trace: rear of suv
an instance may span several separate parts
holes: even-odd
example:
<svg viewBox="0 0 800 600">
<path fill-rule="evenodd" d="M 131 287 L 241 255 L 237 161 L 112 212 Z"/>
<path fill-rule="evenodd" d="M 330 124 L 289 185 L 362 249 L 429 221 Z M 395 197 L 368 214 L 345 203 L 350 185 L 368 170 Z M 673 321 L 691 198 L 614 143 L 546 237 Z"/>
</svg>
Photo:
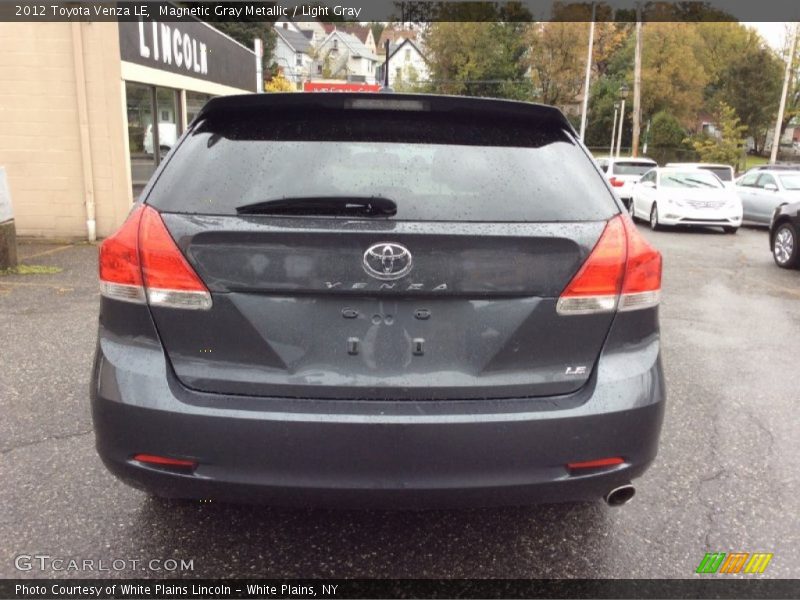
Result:
<svg viewBox="0 0 800 600">
<path fill-rule="evenodd" d="M 91 394 L 98 452 L 109 469 L 125 481 L 160 496 L 307 505 L 408 507 L 519 504 L 600 498 L 619 505 L 632 497 L 631 480 L 644 472 L 656 455 L 665 399 L 659 341 L 660 254 L 641 237 L 562 114 L 552 107 L 496 100 L 395 94 L 277 94 L 217 98 L 203 109 L 153 177 L 125 223 L 100 249 L 101 308 Z"/>
</svg>

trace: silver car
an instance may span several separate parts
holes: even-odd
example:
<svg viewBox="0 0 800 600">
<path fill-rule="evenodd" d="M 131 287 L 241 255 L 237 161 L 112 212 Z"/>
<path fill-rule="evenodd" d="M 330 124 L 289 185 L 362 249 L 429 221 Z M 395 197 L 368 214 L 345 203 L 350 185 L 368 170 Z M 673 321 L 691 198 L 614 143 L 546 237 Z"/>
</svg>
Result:
<svg viewBox="0 0 800 600">
<path fill-rule="evenodd" d="M 800 171 L 774 170 L 754 170 L 747 173 L 737 181 L 736 190 L 742 202 L 744 222 L 762 225 L 769 225 L 773 214 L 776 207 L 782 204 L 800 201 Z"/>
</svg>

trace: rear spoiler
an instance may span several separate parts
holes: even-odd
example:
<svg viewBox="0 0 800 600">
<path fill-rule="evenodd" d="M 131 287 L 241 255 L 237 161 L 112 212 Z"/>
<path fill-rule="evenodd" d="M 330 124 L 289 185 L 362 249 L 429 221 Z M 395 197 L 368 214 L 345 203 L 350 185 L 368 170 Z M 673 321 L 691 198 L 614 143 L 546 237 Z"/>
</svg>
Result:
<svg viewBox="0 0 800 600">
<path fill-rule="evenodd" d="M 548 105 L 507 100 L 443 95 L 383 93 L 271 93 L 222 96 L 211 99 L 194 118 L 195 122 L 216 114 L 240 111 L 260 111 L 269 112 L 278 110 L 363 110 L 420 111 L 472 115 L 478 118 L 507 118 L 528 119 L 560 126 L 575 134 L 574 128 L 559 109 Z"/>
</svg>

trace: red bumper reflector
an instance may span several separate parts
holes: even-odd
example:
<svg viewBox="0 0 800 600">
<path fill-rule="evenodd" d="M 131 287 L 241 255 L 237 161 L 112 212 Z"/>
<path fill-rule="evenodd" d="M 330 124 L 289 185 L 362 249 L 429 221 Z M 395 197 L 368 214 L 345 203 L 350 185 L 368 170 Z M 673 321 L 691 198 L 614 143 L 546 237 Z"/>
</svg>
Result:
<svg viewBox="0 0 800 600">
<path fill-rule="evenodd" d="M 625 461 L 620 457 L 609 457 L 600 459 L 580 462 L 568 463 L 567 466 L 570 470 L 591 469 L 613 466 L 621 464 Z"/>
<path fill-rule="evenodd" d="M 133 459 L 139 462 L 149 464 L 169 467 L 190 468 L 194 468 L 198 465 L 195 461 L 165 457 L 147 454 L 137 454 L 132 457 Z"/>
</svg>

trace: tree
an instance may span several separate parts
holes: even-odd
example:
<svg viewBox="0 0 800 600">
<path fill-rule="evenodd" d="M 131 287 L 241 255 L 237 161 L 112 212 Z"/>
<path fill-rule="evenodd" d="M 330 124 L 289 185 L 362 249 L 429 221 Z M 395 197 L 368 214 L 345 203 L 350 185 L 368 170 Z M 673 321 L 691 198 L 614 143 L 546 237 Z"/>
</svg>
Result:
<svg viewBox="0 0 800 600">
<path fill-rule="evenodd" d="M 704 94 L 706 107 L 711 111 L 721 100 L 732 106 L 747 129 L 747 134 L 754 139 L 757 149 L 763 147 L 766 129 L 775 124 L 773 120 L 778 106 L 784 65 L 756 31 L 738 22 L 697 23 L 699 45 L 696 54 L 709 78 Z"/>
<path fill-rule="evenodd" d="M 527 66 L 522 59 L 526 50 L 522 33 L 525 25 L 520 22 L 436 22 L 431 24 L 424 35 L 424 41 L 429 53 L 431 84 L 432 91 L 440 93 L 524 99 L 530 97 L 530 84 L 525 74 Z"/>
<path fill-rule="evenodd" d="M 297 91 L 296 85 L 285 78 L 281 69 L 276 75 L 275 75 L 265 84 L 264 89 L 267 92 L 292 92 Z"/>
<path fill-rule="evenodd" d="M 262 64 L 266 77 L 269 71 L 274 74 L 278 72 L 272 60 L 275 45 L 276 35 L 271 22 L 231 21 L 221 21 L 212 23 L 214 27 L 232 38 L 246 47 L 252 49 L 254 44 L 254 39 L 258 37 L 262 39 L 264 46 Z"/>
<path fill-rule="evenodd" d="M 686 131 L 674 116 L 663 111 L 655 114 L 652 118 L 648 142 L 648 155 L 660 163 L 664 163 L 683 160 L 687 160 L 687 153 L 695 154 L 685 141 Z"/>
<path fill-rule="evenodd" d="M 531 24 L 527 29 L 526 40 L 530 48 L 528 59 L 533 86 L 534 96 L 536 100 L 545 104 L 558 105 L 573 103 L 582 90 L 584 79 L 586 52 L 585 47 L 588 42 L 588 22 L 555 22 Z"/>
<path fill-rule="evenodd" d="M 382 22 L 377 22 L 373 21 L 368 23 L 368 25 L 372 31 L 373 37 L 376 45 L 378 44 L 380 39 L 381 35 L 386 27 L 386 24 Z M 378 48 L 379 53 L 380 52 L 381 48 Z"/>
<path fill-rule="evenodd" d="M 698 32 L 696 24 L 688 23 L 657 22 L 646 24 L 643 28 L 642 77 L 642 113 L 650 116 L 662 110 L 673 115 L 685 126 L 691 126 L 703 104 L 703 90 L 709 78 L 696 54 L 698 46 Z M 633 40 L 631 36 L 626 45 L 626 50 L 631 58 L 630 63 L 632 68 Z"/>
<path fill-rule="evenodd" d="M 692 141 L 692 145 L 699 155 L 702 161 L 727 164 L 737 166 L 741 153 L 741 149 L 744 143 L 744 137 L 747 127 L 742 125 L 734 109 L 724 102 L 720 102 L 715 116 L 721 133 L 720 137 L 705 135 L 698 136 Z"/>
<path fill-rule="evenodd" d="M 750 50 L 740 59 L 732 61 L 726 70 L 719 96 L 725 99 L 735 110 L 746 127 L 747 134 L 754 139 L 756 152 L 763 148 L 766 131 L 773 126 L 778 107 L 782 85 L 782 66 L 770 49 L 757 47 Z"/>
</svg>

